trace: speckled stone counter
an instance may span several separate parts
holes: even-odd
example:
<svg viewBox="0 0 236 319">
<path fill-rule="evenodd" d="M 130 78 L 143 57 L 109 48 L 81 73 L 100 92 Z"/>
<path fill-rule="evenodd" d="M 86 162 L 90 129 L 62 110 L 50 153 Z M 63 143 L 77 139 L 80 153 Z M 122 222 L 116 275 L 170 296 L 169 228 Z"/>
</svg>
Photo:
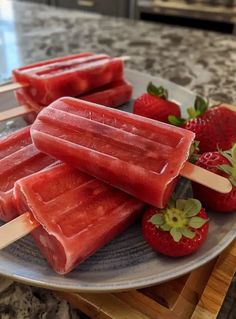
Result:
<svg viewBox="0 0 236 319">
<path fill-rule="evenodd" d="M 0 5 L 0 83 L 10 78 L 12 68 L 48 58 L 70 54 L 82 51 L 104 52 L 113 56 L 130 55 L 132 60 L 127 63 L 127 67 L 161 76 L 175 82 L 205 96 L 210 97 L 215 100 L 236 103 L 236 40 L 234 36 L 157 24 L 147 23 L 88 14 L 84 12 L 70 11 L 34 4 L 1 0 Z M 45 290 L 7 282 L 0 281 L 0 318 L 14 318 L 18 319 L 27 318 L 79 318 L 79 314 L 66 303 L 61 301 Z M 220 314 L 218 318 L 236 318 L 236 280 L 232 285 Z"/>
</svg>

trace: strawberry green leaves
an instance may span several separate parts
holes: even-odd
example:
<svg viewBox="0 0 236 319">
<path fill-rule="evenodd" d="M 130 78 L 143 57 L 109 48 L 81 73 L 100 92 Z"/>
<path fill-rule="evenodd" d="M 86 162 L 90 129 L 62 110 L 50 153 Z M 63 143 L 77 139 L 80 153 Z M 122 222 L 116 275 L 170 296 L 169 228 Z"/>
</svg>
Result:
<svg viewBox="0 0 236 319">
<path fill-rule="evenodd" d="M 151 81 L 148 85 L 147 90 L 148 93 L 154 96 L 157 96 L 163 99 L 167 100 L 168 98 L 168 91 L 164 88 L 161 86 L 159 87 L 155 86 Z"/>
<path fill-rule="evenodd" d="M 175 242 L 179 242 L 183 236 L 187 238 L 193 239 L 195 236 L 195 230 L 201 228 L 204 224 L 208 222 L 208 219 L 202 218 L 198 216 L 198 215 L 202 208 L 201 202 L 196 199 L 191 198 L 189 199 L 178 199 L 174 202 L 172 198 L 167 206 L 167 207 L 151 217 L 149 221 L 151 223 L 163 231 L 169 231 L 172 237 Z"/>
<path fill-rule="evenodd" d="M 236 144 L 234 144 L 234 146 L 232 148 L 231 152 L 233 164 L 236 165 Z"/>
<path fill-rule="evenodd" d="M 194 107 L 191 107 L 187 109 L 188 115 L 189 115 L 189 119 L 193 119 L 198 117 L 205 113 L 209 106 L 209 102 L 202 98 L 203 97 L 197 96 L 195 100 Z"/>
<path fill-rule="evenodd" d="M 189 218 L 197 215 L 201 209 L 202 207 L 201 202 L 195 199 L 191 198 L 187 200 L 182 199 L 178 199 L 176 202 L 176 208 L 185 212 L 187 218 L 188 216 Z"/>
<path fill-rule="evenodd" d="M 160 226 L 163 224 L 164 224 L 164 216 L 161 214 L 156 214 L 152 216 L 150 220 L 151 223 L 155 225 Z"/>
<path fill-rule="evenodd" d="M 170 233 L 175 242 L 179 242 L 182 237 L 182 233 L 180 229 L 178 228 L 171 228 Z"/>
<path fill-rule="evenodd" d="M 192 217 L 189 221 L 189 226 L 195 229 L 201 228 L 206 222 L 206 220 L 200 217 Z"/>
<path fill-rule="evenodd" d="M 230 150 L 222 152 L 221 153 L 229 162 L 229 164 L 219 165 L 219 169 L 229 175 L 229 179 L 231 183 L 235 188 L 236 186 L 236 144 L 234 144 L 232 148 Z"/>
<path fill-rule="evenodd" d="M 187 238 L 192 239 L 195 237 L 195 232 L 191 231 L 190 229 L 184 228 L 182 231 L 182 235 Z"/>
<path fill-rule="evenodd" d="M 204 114 L 208 108 L 209 106 L 209 102 L 201 97 L 199 96 L 197 96 L 194 103 L 194 107 L 191 107 L 187 109 L 187 112 L 189 116 L 188 119 L 179 118 L 175 116 L 169 116 L 168 119 L 170 123 L 176 126 L 181 126 L 185 124 L 188 120 L 196 118 Z"/>
<path fill-rule="evenodd" d="M 194 111 L 192 111 L 193 108 L 190 108 L 187 110 L 190 117 L 191 118 L 195 118 L 205 113 L 209 106 L 209 101 L 206 100 L 199 96 L 197 96 L 195 100 L 194 106 Z M 192 114 L 192 117 L 191 116 Z"/>
<path fill-rule="evenodd" d="M 175 115 L 169 115 L 168 118 L 169 123 L 176 126 L 181 126 L 185 124 L 186 122 L 186 120 L 182 118 L 174 116 Z"/>
</svg>

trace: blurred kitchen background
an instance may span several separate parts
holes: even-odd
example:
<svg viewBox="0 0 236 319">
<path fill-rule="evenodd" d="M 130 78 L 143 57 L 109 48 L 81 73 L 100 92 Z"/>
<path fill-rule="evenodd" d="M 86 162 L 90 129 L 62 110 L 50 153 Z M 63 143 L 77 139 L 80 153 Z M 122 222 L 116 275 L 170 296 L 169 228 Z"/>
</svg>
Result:
<svg viewBox="0 0 236 319">
<path fill-rule="evenodd" d="M 208 30 L 213 30 L 225 33 L 236 34 L 236 0 L 16 0 L 21 1 L 44 3 L 51 5 L 75 10 L 77 9 L 120 17 L 126 17 L 134 19 L 138 19 L 184 26 Z"/>
</svg>

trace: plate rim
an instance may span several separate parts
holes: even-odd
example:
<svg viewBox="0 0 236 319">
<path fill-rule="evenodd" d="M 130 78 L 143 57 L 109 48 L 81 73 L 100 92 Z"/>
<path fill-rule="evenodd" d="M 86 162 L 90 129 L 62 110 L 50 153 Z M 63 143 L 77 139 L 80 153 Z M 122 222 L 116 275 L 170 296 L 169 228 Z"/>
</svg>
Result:
<svg viewBox="0 0 236 319">
<path fill-rule="evenodd" d="M 202 258 L 198 261 L 194 259 L 188 262 L 188 266 L 187 268 L 182 265 L 175 268 L 175 271 L 167 271 L 164 276 L 150 275 L 140 279 L 133 279 L 127 282 L 123 280 L 119 283 L 112 285 L 108 283 L 104 285 L 100 283 L 95 283 L 92 289 L 90 285 L 81 287 L 79 280 L 73 279 L 75 283 L 70 283 L 67 285 L 60 284 L 61 275 L 58 275 L 58 283 L 47 283 L 44 281 L 30 278 L 20 275 L 6 273 L 6 270 L 0 268 L 0 276 L 28 285 L 54 290 L 70 292 L 78 292 L 97 293 L 116 292 L 125 291 L 143 288 L 163 283 L 164 282 L 169 281 L 184 275 L 202 266 L 215 258 L 233 242 L 236 238 L 236 234 L 233 229 L 224 235 L 219 245 L 213 247 L 204 255 L 204 259 Z M 145 72 L 141 72 L 133 69 L 125 68 L 125 72 L 129 73 L 136 76 L 146 76 L 155 79 L 160 79 L 165 82 L 180 88 L 181 90 L 194 97 L 197 95 L 190 90 L 166 79 Z M 1 260 L 1 254 L 0 256 L 0 262 Z M 76 286 L 80 284 L 80 287 Z"/>
<path fill-rule="evenodd" d="M 223 244 L 216 249 L 212 248 L 209 252 L 206 258 L 199 262 L 195 264 L 195 260 L 191 261 L 187 269 L 182 267 L 180 270 L 173 272 L 173 275 L 168 275 L 168 273 L 160 280 L 155 280 L 156 277 L 154 275 L 146 277 L 141 282 L 133 280 L 134 282 L 127 287 L 127 284 L 122 284 L 114 286 L 107 284 L 107 287 L 101 287 L 91 288 L 87 287 L 79 288 L 72 284 L 65 286 L 58 284 L 46 284 L 42 281 L 27 278 L 23 276 L 15 275 L 7 275 L 0 270 L 0 276 L 25 284 L 46 289 L 68 292 L 81 293 L 100 293 L 119 292 L 139 289 L 148 287 L 163 283 L 180 277 L 191 272 L 200 267 L 206 264 L 218 256 L 236 239 L 236 235 L 230 237 L 230 233 L 233 233 L 233 230 L 224 236 Z M 59 280 L 60 279 L 61 275 L 58 275 Z"/>
</svg>

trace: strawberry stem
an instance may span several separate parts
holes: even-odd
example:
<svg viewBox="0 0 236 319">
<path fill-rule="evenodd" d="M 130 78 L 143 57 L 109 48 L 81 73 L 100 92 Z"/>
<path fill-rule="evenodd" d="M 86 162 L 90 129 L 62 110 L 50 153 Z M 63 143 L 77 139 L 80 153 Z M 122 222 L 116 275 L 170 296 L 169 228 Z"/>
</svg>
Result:
<svg viewBox="0 0 236 319">
<path fill-rule="evenodd" d="M 176 126 L 181 126 L 185 124 L 188 120 L 196 118 L 204 114 L 208 108 L 209 106 L 209 102 L 201 97 L 199 96 L 197 96 L 194 103 L 194 107 L 189 107 L 187 110 L 187 112 L 189 116 L 187 119 L 184 119 L 179 117 L 173 116 L 169 116 L 168 119 L 169 123 L 170 123 Z"/>
<path fill-rule="evenodd" d="M 219 165 L 218 168 L 220 170 L 227 174 L 230 181 L 233 186 L 236 187 L 236 142 L 231 149 L 223 152 L 222 151 L 220 152 L 222 156 L 223 156 L 228 160 L 229 164 L 227 164 Z"/>
<path fill-rule="evenodd" d="M 168 99 L 168 92 L 165 88 L 161 86 L 159 87 L 155 86 L 151 81 L 148 85 L 147 90 L 148 93 L 154 96 L 156 96 L 166 100 Z"/>
</svg>

